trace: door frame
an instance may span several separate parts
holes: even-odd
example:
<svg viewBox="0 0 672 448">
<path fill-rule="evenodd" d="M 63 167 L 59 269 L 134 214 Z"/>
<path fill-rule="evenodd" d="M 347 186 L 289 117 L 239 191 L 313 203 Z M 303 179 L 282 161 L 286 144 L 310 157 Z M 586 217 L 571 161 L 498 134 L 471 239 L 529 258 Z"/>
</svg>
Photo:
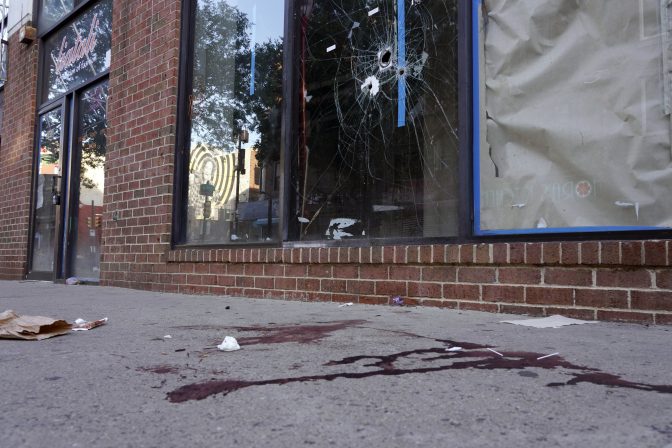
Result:
<svg viewBox="0 0 672 448">
<path fill-rule="evenodd" d="M 69 247 L 71 246 L 72 230 L 69 222 L 73 215 L 72 203 L 74 190 L 79 188 L 79 184 L 75 185 L 73 174 L 78 175 L 79 169 L 74 166 L 76 161 L 73 154 L 82 149 L 77 139 L 79 129 L 79 101 L 82 92 L 98 84 L 109 81 L 109 69 L 83 84 L 77 86 L 57 98 L 46 102 L 37 109 L 34 130 L 33 158 L 32 169 L 30 211 L 26 270 L 24 278 L 34 280 L 47 280 L 56 282 L 63 281 L 70 276 L 72 269 L 72 262 Z M 61 168 L 61 177 L 59 181 L 60 204 L 56 206 L 56 213 L 54 255 L 54 267 L 53 272 L 45 271 L 33 271 L 33 252 L 35 225 L 36 218 L 35 209 L 39 175 L 41 131 L 40 117 L 61 107 L 61 153 L 59 157 Z M 42 81 L 42 72 L 39 73 L 38 86 Z"/>
</svg>

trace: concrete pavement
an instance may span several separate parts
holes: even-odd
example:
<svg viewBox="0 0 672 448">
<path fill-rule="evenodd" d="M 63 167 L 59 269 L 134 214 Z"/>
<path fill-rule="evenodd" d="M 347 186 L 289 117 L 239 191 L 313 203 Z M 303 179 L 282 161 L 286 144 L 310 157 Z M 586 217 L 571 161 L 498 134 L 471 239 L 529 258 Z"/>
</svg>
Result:
<svg viewBox="0 0 672 448">
<path fill-rule="evenodd" d="M 178 446 L 361 447 L 453 446 L 458 447 L 672 447 L 672 328 L 610 323 L 601 323 L 552 329 L 536 329 L 499 323 L 514 316 L 437 309 L 366 306 L 338 307 L 337 303 L 307 303 L 166 294 L 89 286 L 67 286 L 41 282 L 0 282 L 0 311 L 11 308 L 20 314 L 52 316 L 68 320 L 110 317 L 107 326 L 37 342 L 0 340 L 0 377 L 2 382 L 0 446 L 35 447 L 169 447 Z M 237 338 L 243 350 L 226 353 L 215 348 L 227 334 Z M 541 356 L 556 352 L 561 355 L 538 360 Z M 464 348 L 459 353 L 445 350 L 456 346 Z"/>
</svg>

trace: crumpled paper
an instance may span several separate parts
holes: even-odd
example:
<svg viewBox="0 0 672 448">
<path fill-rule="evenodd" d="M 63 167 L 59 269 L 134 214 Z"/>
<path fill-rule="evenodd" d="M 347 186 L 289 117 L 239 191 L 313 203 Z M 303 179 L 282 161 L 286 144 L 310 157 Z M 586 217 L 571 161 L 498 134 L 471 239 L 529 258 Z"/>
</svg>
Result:
<svg viewBox="0 0 672 448">
<path fill-rule="evenodd" d="M 107 317 L 101 319 L 93 321 L 87 321 L 80 318 L 76 319 L 72 327 L 72 331 L 86 331 L 97 327 L 103 325 L 107 323 L 108 319 Z"/>
<path fill-rule="evenodd" d="M 223 341 L 222 344 L 218 345 L 217 348 L 222 351 L 233 351 L 240 350 L 240 346 L 235 338 L 230 336 L 226 336 Z"/>
<path fill-rule="evenodd" d="M 69 333 L 73 326 L 64 320 L 59 320 L 48 317 L 38 316 L 20 316 L 10 309 L 0 313 L 0 338 L 9 339 L 34 340 L 41 340 Z"/>
</svg>

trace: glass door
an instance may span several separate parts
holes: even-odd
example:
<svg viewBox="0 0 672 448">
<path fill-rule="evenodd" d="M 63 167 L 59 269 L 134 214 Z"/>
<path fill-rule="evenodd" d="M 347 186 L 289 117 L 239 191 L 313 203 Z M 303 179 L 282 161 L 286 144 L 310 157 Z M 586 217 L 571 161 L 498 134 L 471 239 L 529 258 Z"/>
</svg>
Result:
<svg viewBox="0 0 672 448">
<path fill-rule="evenodd" d="M 77 118 L 76 139 L 73 143 L 72 195 L 70 201 L 67 253 L 68 265 L 66 269 L 67 275 L 86 281 L 98 281 L 100 274 L 100 256 L 104 191 L 104 167 L 106 155 L 106 131 L 107 127 L 106 112 L 108 92 L 108 85 L 106 81 L 83 90 L 78 96 L 75 109 Z"/>
<path fill-rule="evenodd" d="M 61 208 L 61 186 L 63 159 L 62 147 L 63 143 L 63 124 L 62 107 L 43 113 L 39 118 L 37 177 L 33 207 L 33 214 L 34 218 L 32 232 L 30 278 L 53 278 L 57 266 L 58 250 L 58 231 L 60 222 L 58 218 Z"/>
</svg>

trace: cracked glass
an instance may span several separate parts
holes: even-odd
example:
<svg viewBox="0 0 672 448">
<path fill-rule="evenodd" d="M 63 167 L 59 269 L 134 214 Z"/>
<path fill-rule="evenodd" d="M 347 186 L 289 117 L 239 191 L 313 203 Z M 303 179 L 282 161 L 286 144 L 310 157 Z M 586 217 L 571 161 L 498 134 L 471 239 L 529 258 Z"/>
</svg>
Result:
<svg viewBox="0 0 672 448">
<path fill-rule="evenodd" d="M 458 123 L 457 2 L 453 0 L 304 0 L 299 2 L 298 68 L 300 75 L 300 104 L 298 114 L 298 140 L 292 159 L 290 230 L 298 240 L 328 240 L 454 236 L 458 231 Z"/>
</svg>

